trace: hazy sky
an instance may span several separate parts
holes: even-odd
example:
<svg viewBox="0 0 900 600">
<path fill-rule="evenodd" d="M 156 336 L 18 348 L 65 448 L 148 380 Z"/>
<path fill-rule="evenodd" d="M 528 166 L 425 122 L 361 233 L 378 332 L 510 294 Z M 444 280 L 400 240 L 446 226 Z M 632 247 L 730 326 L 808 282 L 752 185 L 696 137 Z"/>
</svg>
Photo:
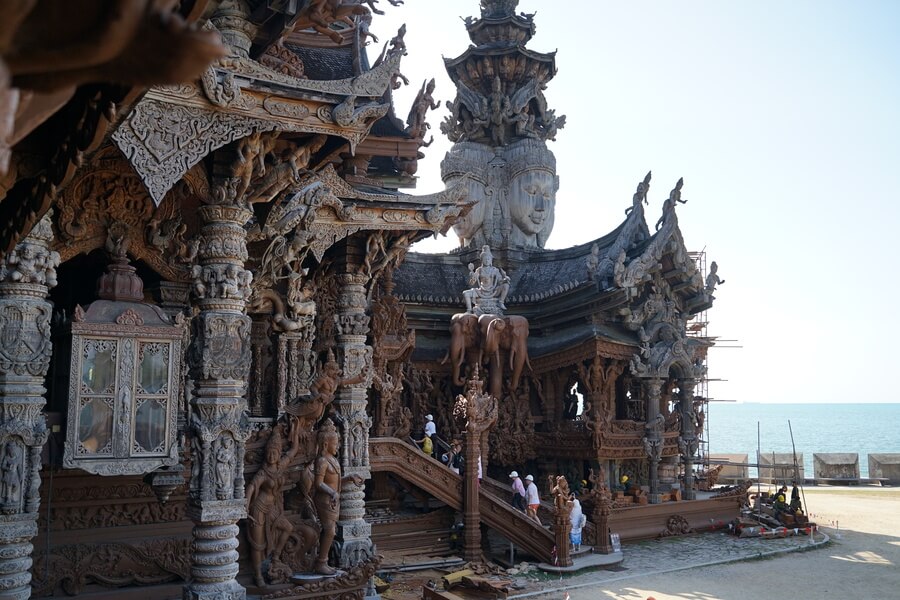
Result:
<svg viewBox="0 0 900 600">
<path fill-rule="evenodd" d="M 740 349 L 717 348 L 710 353 L 710 377 L 728 380 L 710 383 L 710 397 L 748 402 L 899 402 L 895 352 L 900 340 L 897 312 L 897 226 L 900 221 L 900 1 L 801 0 L 687 1 L 521 0 L 518 11 L 536 12 L 537 33 L 528 48 L 557 52 L 558 73 L 546 93 L 550 107 L 567 116 L 567 126 L 550 146 L 556 155 L 560 180 L 555 227 L 547 247 L 562 248 L 601 237 L 622 222 L 636 184 L 650 168 L 653 173 L 647 217 L 652 227 L 674 182 L 683 175 L 685 204 L 677 208 L 688 249 L 706 251 L 725 281 L 709 314 L 709 334 L 736 341 Z M 410 0 L 395 9 L 382 2 L 388 14 L 375 19 L 371 30 L 387 41 L 405 21 L 409 53 L 401 68 L 413 83 L 394 95 L 401 119 L 424 78 L 437 77 L 436 97 L 444 101 L 455 96 L 440 56 L 457 57 L 470 43 L 459 16 L 479 15 L 478 0 Z M 435 140 L 420 163 L 418 193 L 442 190 L 438 165 L 449 145 L 437 126 L 447 112 L 443 107 L 429 115 Z M 446 239 L 418 244 L 416 251 L 446 250 L 458 244 L 452 232 Z"/>
</svg>

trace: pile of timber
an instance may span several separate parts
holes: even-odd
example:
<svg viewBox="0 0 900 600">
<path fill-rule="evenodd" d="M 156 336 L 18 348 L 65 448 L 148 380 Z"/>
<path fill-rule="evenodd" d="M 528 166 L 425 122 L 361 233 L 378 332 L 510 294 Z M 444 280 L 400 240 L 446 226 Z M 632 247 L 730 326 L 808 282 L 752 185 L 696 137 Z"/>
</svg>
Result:
<svg viewBox="0 0 900 600">
<path fill-rule="evenodd" d="M 465 569 L 446 575 L 441 579 L 442 589 L 427 586 L 423 587 L 423 598 L 437 600 L 460 600 L 474 598 L 507 599 L 512 585 L 512 580 L 494 575 L 480 575 L 471 569 Z"/>
</svg>

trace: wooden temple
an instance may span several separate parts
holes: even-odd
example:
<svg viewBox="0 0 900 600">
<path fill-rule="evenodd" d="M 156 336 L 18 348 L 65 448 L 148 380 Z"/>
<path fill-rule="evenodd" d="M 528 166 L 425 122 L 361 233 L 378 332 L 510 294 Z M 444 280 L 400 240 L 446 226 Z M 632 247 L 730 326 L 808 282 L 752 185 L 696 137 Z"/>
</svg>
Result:
<svg viewBox="0 0 900 600">
<path fill-rule="evenodd" d="M 481 17 L 465 21 L 473 46 L 445 64 L 458 90 L 440 130 L 456 143 L 441 164 L 446 190 L 432 195 L 410 195 L 435 101 L 433 81 L 423 83 L 405 121 L 398 118 L 391 91 L 403 84 L 404 27 L 371 62 L 366 52 L 379 0 L 237 0 L 60 2 L 32 0 L 0 7 L 0 449 L 3 467 L 0 500 L 0 600 L 40 597 L 216 599 L 373 597 L 373 576 L 383 559 L 376 542 L 405 527 L 403 504 L 416 497 L 432 512 L 422 517 L 440 531 L 454 510 L 464 515 L 466 558 L 481 559 L 481 523 L 509 539 L 535 559 L 548 560 L 563 531 L 568 491 L 555 484 L 556 505 L 541 508 L 548 530 L 508 505 L 507 470 L 531 470 L 542 487 L 548 476 L 564 475 L 592 498 L 595 546 L 607 551 L 609 527 L 631 537 L 652 537 L 676 513 L 697 522 L 738 512 L 735 498 L 692 501 L 702 402 L 693 396 L 711 341 L 687 334 L 687 322 L 711 306 L 717 278 L 704 278 L 681 239 L 676 211 L 682 184 L 677 182 L 653 231 L 643 215 L 650 177 L 641 182 L 623 224 L 593 242 L 564 250 L 548 250 L 557 184 L 555 159 L 547 146 L 566 122 L 548 106 L 542 92 L 555 73 L 555 57 L 525 48 L 536 29 L 531 16 L 515 14 L 516 0 L 482 0 Z M 430 413 L 442 440 L 461 439 L 469 467 L 462 476 L 440 461 L 413 445 Z M 409 253 L 413 243 L 454 228 L 461 248 L 445 256 Z M 638 486 L 627 496 L 616 489 L 625 474 Z"/>
</svg>

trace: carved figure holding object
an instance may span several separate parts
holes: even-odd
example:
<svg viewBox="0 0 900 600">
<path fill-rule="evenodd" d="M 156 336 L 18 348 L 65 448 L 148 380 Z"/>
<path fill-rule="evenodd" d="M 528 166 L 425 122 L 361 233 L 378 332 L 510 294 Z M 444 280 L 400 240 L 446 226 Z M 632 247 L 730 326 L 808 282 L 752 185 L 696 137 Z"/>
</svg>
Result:
<svg viewBox="0 0 900 600">
<path fill-rule="evenodd" d="M 641 206 L 641 203 L 648 204 L 647 196 L 649 191 L 649 186 L 651 178 L 652 172 L 649 170 L 643 181 L 638 184 L 636 191 L 633 197 L 633 205 L 625 210 L 625 214 L 627 215 L 637 208 Z"/>
<path fill-rule="evenodd" d="M 725 280 L 720 278 L 718 274 L 718 266 L 716 262 L 712 260 L 709 273 L 706 279 L 706 293 L 711 294 L 714 292 L 717 286 L 725 283 Z"/>
<path fill-rule="evenodd" d="M 655 229 L 659 230 L 662 225 L 669 214 L 674 214 L 676 203 L 684 204 L 688 201 L 681 198 L 681 190 L 683 186 L 683 178 L 680 178 L 671 192 L 668 198 L 664 201 L 662 215 L 656 224 Z"/>
</svg>

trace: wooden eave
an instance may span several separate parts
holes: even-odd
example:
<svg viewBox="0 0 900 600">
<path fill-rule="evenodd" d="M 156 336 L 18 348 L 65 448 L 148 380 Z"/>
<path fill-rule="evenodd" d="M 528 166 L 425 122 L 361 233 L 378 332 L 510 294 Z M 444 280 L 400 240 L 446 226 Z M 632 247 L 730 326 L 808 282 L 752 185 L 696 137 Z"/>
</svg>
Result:
<svg viewBox="0 0 900 600">
<path fill-rule="evenodd" d="M 356 154 L 365 155 L 389 157 L 408 158 L 413 159 L 417 157 L 421 143 L 421 141 L 409 138 L 378 136 L 369 135 L 356 146 Z"/>
</svg>

